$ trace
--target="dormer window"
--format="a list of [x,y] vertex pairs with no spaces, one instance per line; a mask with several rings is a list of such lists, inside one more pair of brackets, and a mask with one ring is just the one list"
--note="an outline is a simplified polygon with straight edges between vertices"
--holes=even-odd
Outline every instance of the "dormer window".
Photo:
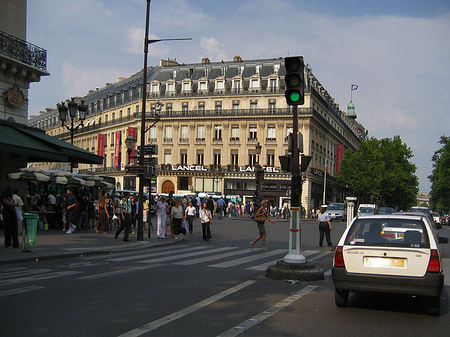
[[251,91],[254,92],[258,92],[259,88],[259,79],[252,79],[251,82]]
[[189,95],[191,90],[191,83],[189,82],[183,82],[182,89],[184,95]]
[[207,94],[207,83],[206,81],[204,82],[200,82],[199,85],[200,90],[200,94]]
[[224,93],[225,88],[225,84],[223,83],[226,83],[222,80],[218,81],[216,81],[216,93],[220,94]]
[[159,96],[159,84],[157,83],[153,83],[151,86],[151,94],[154,98],[155,97]]
[[170,96],[174,96],[175,94],[175,84],[173,83],[168,83],[167,86],[167,95]]

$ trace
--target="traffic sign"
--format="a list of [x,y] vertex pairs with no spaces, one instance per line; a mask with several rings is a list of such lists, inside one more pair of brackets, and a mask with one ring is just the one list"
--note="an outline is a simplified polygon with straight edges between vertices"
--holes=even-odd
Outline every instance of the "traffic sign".
[[[144,148],[144,155],[157,155],[158,153],[158,148],[156,144],[154,145],[145,145]],[[138,145],[138,151],[142,150],[141,149],[140,145],[139,147]]]
[[144,160],[144,165],[147,166],[157,165],[158,163],[157,157],[145,157]]
[[139,166],[135,165],[137,166],[127,166],[125,167],[125,171],[126,173],[135,174],[147,174],[148,172],[148,166]]

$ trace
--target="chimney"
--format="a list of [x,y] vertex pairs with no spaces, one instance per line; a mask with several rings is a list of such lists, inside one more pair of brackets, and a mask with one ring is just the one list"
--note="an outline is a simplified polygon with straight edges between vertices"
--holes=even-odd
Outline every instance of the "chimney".
[[208,57],[204,57],[202,60],[202,64],[210,64],[210,59]]
[[233,62],[243,62],[243,59],[238,55],[236,55],[233,60]]

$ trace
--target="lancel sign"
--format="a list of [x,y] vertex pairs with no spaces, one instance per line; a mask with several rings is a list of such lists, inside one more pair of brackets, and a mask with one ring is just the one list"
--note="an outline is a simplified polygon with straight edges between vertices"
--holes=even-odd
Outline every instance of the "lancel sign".
[[[172,171],[181,171],[202,172],[211,171],[208,168],[202,165],[172,165],[170,166]],[[253,172],[255,171],[255,167],[251,166],[237,166],[234,171],[239,172]],[[269,173],[279,173],[280,169],[276,167],[262,167],[263,171]]]

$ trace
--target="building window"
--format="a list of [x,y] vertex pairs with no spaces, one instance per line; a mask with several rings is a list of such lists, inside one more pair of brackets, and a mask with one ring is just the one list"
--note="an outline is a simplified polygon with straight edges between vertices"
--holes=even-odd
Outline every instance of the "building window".
[[275,126],[271,126],[269,125],[267,129],[267,140],[270,141],[275,141],[276,139],[276,131]]
[[183,105],[182,108],[182,112],[183,116],[188,116],[188,112],[189,110],[187,105]]
[[198,109],[200,115],[205,115],[205,106],[203,105],[201,106],[199,106]]
[[255,150],[250,150],[252,151],[249,151],[248,155],[248,159],[249,165],[253,166],[254,165],[257,163],[257,156],[255,152],[253,151]]
[[198,151],[196,156],[197,158],[197,165],[204,165],[204,154],[202,150]]
[[159,88],[158,84],[152,84],[151,90],[152,96],[156,97],[156,95],[157,97],[159,92]]
[[224,89],[224,81],[217,81],[216,84],[216,89],[217,93],[223,93]]
[[249,129],[249,140],[257,140],[257,127],[255,126],[250,126]]
[[270,113],[274,113],[276,110],[276,103],[269,103],[269,104],[268,108]]
[[167,117],[168,116],[172,116],[173,114],[172,106],[167,105],[166,110]]
[[180,141],[187,141],[189,140],[188,133],[188,126],[181,126],[181,136]]
[[266,159],[266,165],[271,166],[275,166],[275,156],[274,152],[270,151],[271,152],[267,152]]
[[239,126],[231,126],[231,139],[229,140],[234,141],[238,141],[239,139]]
[[183,165],[187,165],[187,158],[188,160],[187,155],[188,157],[187,152],[186,150],[181,150],[180,157],[180,164]]
[[252,92],[257,92],[259,88],[259,80],[255,79],[251,80],[251,88]]
[[277,84],[277,80],[275,79],[270,79],[270,92],[274,93],[275,91],[276,93]]
[[205,139],[205,126],[201,125],[197,127],[197,140],[199,140],[204,141]]
[[164,137],[164,141],[172,141],[173,137],[172,136],[172,126],[166,126],[165,129]]
[[220,125],[215,125],[214,128],[214,136],[213,140],[218,141],[222,140],[222,126]]
[[235,80],[234,82],[233,80],[234,93],[240,93],[241,85],[241,81],[239,80]]
[[252,102],[251,104],[250,102],[250,111],[253,113],[257,111],[257,104],[256,102]]
[[215,166],[220,165],[221,165],[221,155],[220,150],[214,150],[213,157],[213,163]]
[[200,82],[200,94],[207,94],[207,82]]
[[175,90],[175,84],[173,83],[168,83],[167,86],[167,92],[168,96],[174,96]]
[[189,183],[190,177],[179,177],[178,180],[178,189],[183,190],[188,190],[189,188]]
[[155,141],[157,140],[157,136],[156,135],[157,131],[156,126],[154,126],[150,128],[149,133],[149,140],[151,141]]
[[183,92],[187,94],[190,92],[190,84],[189,82],[185,82],[184,84],[183,82]]
[[171,150],[165,150],[164,153],[164,163],[168,164],[172,164],[171,155]]
[[239,112],[239,102],[233,102],[232,107],[232,111],[235,113]]
[[231,158],[230,159],[231,165],[236,166],[238,165],[238,152],[233,151],[231,154]]

